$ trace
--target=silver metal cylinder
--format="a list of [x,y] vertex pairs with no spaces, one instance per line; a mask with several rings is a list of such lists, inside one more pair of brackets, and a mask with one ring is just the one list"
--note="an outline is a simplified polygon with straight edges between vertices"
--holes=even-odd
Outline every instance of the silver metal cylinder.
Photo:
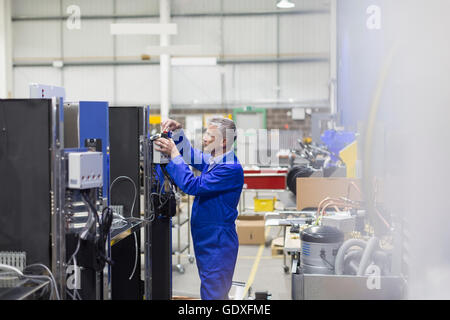
[[302,241],[301,256],[301,266],[303,273],[312,274],[334,274],[334,270],[335,258],[339,248],[343,242],[331,243],[315,243]]

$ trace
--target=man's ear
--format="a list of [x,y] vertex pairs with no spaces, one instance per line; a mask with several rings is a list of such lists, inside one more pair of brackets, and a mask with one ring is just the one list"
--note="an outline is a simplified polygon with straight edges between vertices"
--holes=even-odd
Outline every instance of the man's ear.
[[224,148],[228,147],[227,146],[227,139],[223,139],[222,146]]

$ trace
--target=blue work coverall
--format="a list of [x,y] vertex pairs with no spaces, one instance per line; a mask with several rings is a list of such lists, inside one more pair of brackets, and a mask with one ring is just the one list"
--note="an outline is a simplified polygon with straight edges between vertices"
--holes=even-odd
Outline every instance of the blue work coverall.
[[[191,229],[196,260],[201,283],[201,298],[205,300],[228,300],[228,293],[231,287],[234,270],[237,258],[239,244],[235,224],[238,213],[237,208],[244,182],[243,168],[232,151],[226,153],[222,157],[218,157],[211,161],[211,155],[199,151],[192,147],[181,129],[172,136],[182,155],[176,157],[166,166],[166,170],[180,189],[187,194],[196,196],[192,207]],[[201,175],[196,177],[190,169],[188,164],[201,171]]]

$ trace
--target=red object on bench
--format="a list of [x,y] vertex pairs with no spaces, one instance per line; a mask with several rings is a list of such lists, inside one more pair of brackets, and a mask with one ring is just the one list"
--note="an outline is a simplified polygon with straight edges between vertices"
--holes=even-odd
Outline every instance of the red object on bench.
[[244,170],[244,189],[251,189],[264,190],[262,189],[271,190],[282,190],[286,189],[286,180],[288,169],[261,169],[259,170]]

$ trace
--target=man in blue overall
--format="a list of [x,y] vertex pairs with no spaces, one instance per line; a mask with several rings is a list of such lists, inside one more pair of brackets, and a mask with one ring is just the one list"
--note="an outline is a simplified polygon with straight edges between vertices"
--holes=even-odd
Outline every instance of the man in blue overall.
[[[237,208],[244,181],[243,169],[232,149],[236,138],[236,127],[232,120],[224,118],[215,118],[209,121],[207,130],[203,137],[203,152],[193,148],[184,134],[180,124],[172,119],[162,122],[162,131],[173,131],[173,139],[158,139],[155,143],[161,152],[171,157],[171,162],[165,167],[168,173],[180,189],[187,194],[195,196],[192,210],[191,229],[196,260],[201,283],[201,299],[226,300],[232,284],[232,280],[237,257],[239,244],[235,224],[238,213]],[[188,164],[202,172],[200,176],[195,177]]]

